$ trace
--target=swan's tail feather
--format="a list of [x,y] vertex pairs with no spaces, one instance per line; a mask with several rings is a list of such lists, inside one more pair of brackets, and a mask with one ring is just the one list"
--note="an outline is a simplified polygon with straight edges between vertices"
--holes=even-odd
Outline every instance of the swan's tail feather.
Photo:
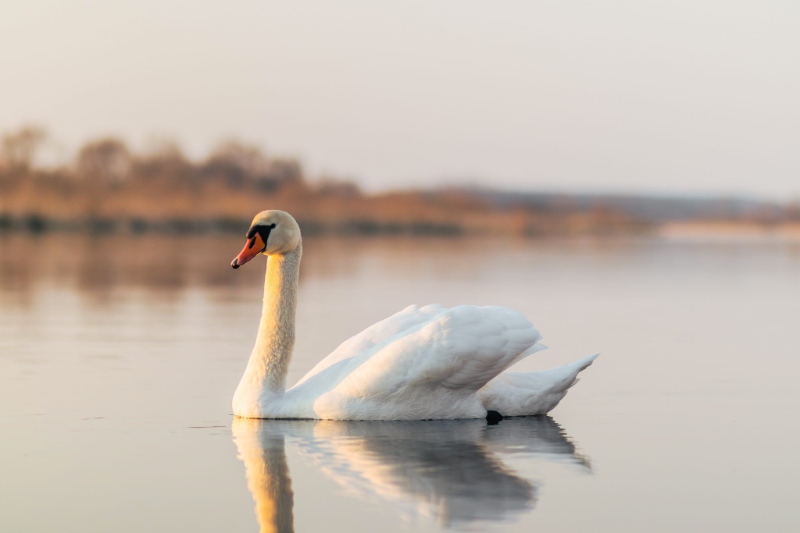
[[596,353],[569,364],[545,371],[531,374],[538,374],[543,377],[547,377],[551,378],[551,386],[548,391],[551,394],[566,394],[566,391],[573,386],[579,381],[578,374],[590,366],[600,353]]
[[526,416],[544,414],[553,409],[566,394],[569,389],[579,381],[578,374],[592,364],[599,354],[593,354],[572,363],[541,372],[518,373],[504,372],[491,381],[478,392],[484,407],[488,410],[494,410],[499,412],[504,416]]
[[575,362],[568,366],[578,367],[578,371],[581,371],[590,366],[593,362],[601,353],[596,353],[581,359]]

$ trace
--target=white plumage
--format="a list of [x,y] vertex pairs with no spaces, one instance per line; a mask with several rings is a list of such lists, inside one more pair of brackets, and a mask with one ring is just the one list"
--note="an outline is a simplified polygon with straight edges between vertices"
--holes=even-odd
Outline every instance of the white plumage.
[[280,211],[265,211],[255,218],[249,234],[266,234],[264,241],[248,242],[232,266],[238,267],[262,251],[269,256],[261,326],[248,366],[234,397],[234,413],[240,416],[259,418],[311,418],[349,420],[401,420],[483,418],[490,409],[508,416],[544,414],[555,407],[574,383],[579,372],[589,366],[597,355],[590,356],[575,363],[544,372],[510,373],[504,371],[519,360],[544,348],[539,331],[521,314],[508,308],[493,306],[481,307],[468,305],[449,308],[436,305],[411,306],[377,323],[346,341],[319,363],[291,389],[285,390],[285,376],[294,340],[294,318],[296,302],[297,273],[302,252],[299,230],[292,216]]

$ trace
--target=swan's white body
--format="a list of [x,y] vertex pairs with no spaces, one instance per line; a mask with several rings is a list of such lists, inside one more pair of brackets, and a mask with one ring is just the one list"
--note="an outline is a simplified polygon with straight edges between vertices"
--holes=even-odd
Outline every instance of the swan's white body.
[[[597,355],[545,372],[517,373],[503,372],[521,359],[544,348],[538,330],[521,314],[508,308],[467,306],[448,308],[436,305],[411,306],[372,326],[346,341],[318,364],[292,388],[285,390],[285,378],[293,345],[297,284],[302,247],[298,228],[292,217],[281,211],[266,211],[255,217],[253,228],[267,228],[263,253],[269,255],[262,317],[255,346],[233,400],[234,415],[251,418],[292,418],[354,420],[405,420],[483,418],[490,409],[506,416],[542,415],[556,406],[576,380],[578,373],[590,365]],[[257,254],[250,242],[232,265],[237,267]]]

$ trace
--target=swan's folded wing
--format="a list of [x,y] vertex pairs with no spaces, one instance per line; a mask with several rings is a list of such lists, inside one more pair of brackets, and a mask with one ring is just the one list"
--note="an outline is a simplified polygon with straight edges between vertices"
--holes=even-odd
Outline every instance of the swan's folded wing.
[[422,307],[411,305],[397,313],[371,326],[343,342],[330,354],[321,361],[296,384],[299,385],[320,374],[327,373],[325,382],[338,381],[333,374],[343,377],[386,345],[409,332],[427,323],[433,318],[446,311],[445,307],[438,305],[429,305]]
[[540,335],[530,322],[515,310],[499,307],[460,306],[450,309],[440,308],[441,312],[373,347],[368,357],[357,357],[358,365],[350,368],[337,385],[319,399],[318,406],[338,410],[346,404],[350,410],[355,409],[355,403],[359,403],[365,417],[372,417],[372,410],[380,416],[392,417],[394,410],[397,414],[436,417],[441,415],[435,403],[441,402],[442,409],[451,409],[453,417],[464,416],[452,402],[464,398],[464,409],[482,410],[474,393],[514,362],[539,341]]

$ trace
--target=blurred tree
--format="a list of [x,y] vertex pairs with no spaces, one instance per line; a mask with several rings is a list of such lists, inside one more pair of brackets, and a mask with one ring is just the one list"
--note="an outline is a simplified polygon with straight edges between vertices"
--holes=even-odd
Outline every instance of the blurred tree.
[[18,131],[4,135],[0,144],[0,167],[4,168],[7,173],[15,174],[29,172],[34,166],[36,162],[36,156],[38,151],[47,137],[46,131],[42,128],[38,126],[29,125],[21,127]]
[[228,140],[216,146],[209,158],[202,165],[201,172],[204,177],[223,180],[229,186],[239,188],[250,182],[255,181],[258,176],[266,174],[269,167],[269,163],[266,157],[260,149],[253,145],[248,145],[236,140]]
[[791,221],[800,221],[800,201],[796,200],[788,205],[785,210],[785,219]]
[[319,181],[315,191],[324,196],[333,196],[345,198],[353,198],[361,196],[361,191],[355,182],[324,176]]
[[151,142],[147,152],[134,158],[131,173],[131,179],[149,185],[156,185],[163,189],[165,185],[176,185],[181,186],[196,185],[194,178],[195,170],[191,162],[187,159],[178,143],[171,140],[159,140]]
[[284,158],[278,158],[270,161],[265,173],[256,176],[256,181],[261,190],[271,191],[287,185],[300,185],[304,183],[303,171],[301,165],[297,160]]
[[76,171],[80,177],[95,185],[105,185],[118,183],[128,176],[131,168],[131,155],[124,142],[116,138],[104,138],[87,143],[79,151],[76,163]]
[[121,140],[110,137],[88,142],[79,150],[75,166],[78,176],[85,184],[86,211],[89,228],[93,231],[107,231],[111,229],[113,222],[107,218],[109,214],[107,203],[111,190],[121,183],[128,175],[131,167],[131,155],[126,145]]

